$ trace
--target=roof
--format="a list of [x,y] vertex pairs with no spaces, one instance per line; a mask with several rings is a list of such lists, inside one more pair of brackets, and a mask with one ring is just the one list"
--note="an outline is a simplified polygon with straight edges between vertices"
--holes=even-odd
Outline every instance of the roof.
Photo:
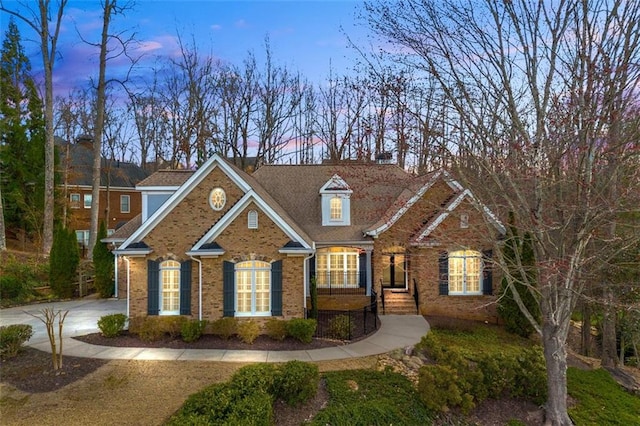
[[194,174],[194,170],[181,170],[163,169],[157,171],[138,183],[136,187],[177,187],[183,184]]
[[[57,137],[56,142],[60,159],[60,169],[64,170],[68,165],[68,183],[71,185],[88,186],[92,186],[93,166],[93,149],[91,145],[87,143],[69,143]],[[101,157],[101,173],[100,186],[105,186],[130,188],[134,188],[136,184],[147,177],[150,174],[134,163],[111,160]]]
[[[411,185],[415,178],[396,165],[382,164],[351,164],[345,165],[266,165],[259,168],[252,176],[270,195],[309,235],[315,242],[354,241],[363,241],[363,231],[374,223],[388,210],[403,191]],[[351,226],[322,227],[320,199],[320,189],[337,174],[353,192],[351,196]]]

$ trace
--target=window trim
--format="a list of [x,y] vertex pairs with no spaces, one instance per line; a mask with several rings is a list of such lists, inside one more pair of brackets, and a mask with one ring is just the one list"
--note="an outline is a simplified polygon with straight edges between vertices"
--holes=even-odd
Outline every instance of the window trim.
[[[483,295],[483,276],[484,264],[482,252],[475,250],[457,250],[448,253],[447,259],[448,269],[448,294],[456,296],[472,296]],[[467,291],[470,273],[467,272],[468,264],[468,260],[477,259],[478,263],[477,270],[478,291]],[[453,284],[455,280],[452,277],[452,264],[452,260],[457,260],[455,259],[462,261],[462,272],[461,276],[462,280],[462,291],[456,291],[452,290]]]
[[[248,260],[240,262],[234,264],[234,308],[236,317],[268,317],[272,315],[272,264],[266,261],[254,260]],[[239,274],[250,272],[251,296],[251,308],[248,312],[239,310],[239,293],[238,289],[239,285]],[[265,311],[257,311],[257,306],[256,295],[258,294],[256,290],[256,282],[257,272],[265,272],[267,281],[268,290],[264,292],[268,294],[268,304]],[[244,265],[251,263],[251,267],[244,267]]]
[[[131,208],[130,203],[131,203],[131,199],[130,195],[126,194],[121,194],[120,197],[120,213],[129,213],[131,212]],[[123,209],[123,200],[126,199],[126,209],[127,210]]]
[[[226,194],[223,188],[219,187],[215,187],[210,191],[209,196],[209,204],[211,208],[215,211],[219,211],[223,210],[226,204],[227,199]],[[216,198],[214,201],[214,194]]]
[[[80,209],[81,199],[82,198],[80,193],[70,193],[69,196],[70,207],[73,209]],[[74,196],[77,196],[77,200],[73,200]]]
[[[360,254],[358,249],[347,247],[334,247],[325,249],[319,249],[316,258],[316,276],[318,288],[329,288],[333,286],[340,286],[344,288],[358,288],[360,285],[360,265],[359,258]],[[332,258],[343,258],[341,262],[342,267],[334,272],[343,275],[339,283],[333,283],[331,279],[333,270],[331,266],[332,264]],[[355,262],[355,268],[349,268],[349,257],[353,257]],[[325,258],[324,263],[319,259]],[[356,280],[350,282],[350,279]]]
[[250,210],[247,214],[247,223],[248,229],[258,229],[258,223],[259,225],[258,218],[258,212],[255,210]]
[[[83,194],[83,205],[84,209],[91,209],[92,199],[92,194],[85,194],[87,193]],[[88,206],[87,204],[87,200],[89,201]]]
[[[181,266],[180,262],[173,260],[165,260],[159,264],[159,296],[158,315],[163,316],[180,315],[180,301],[181,279]],[[164,296],[163,277],[166,270],[177,274],[177,289],[173,289],[170,291],[174,292],[177,300],[177,310],[164,310]]]

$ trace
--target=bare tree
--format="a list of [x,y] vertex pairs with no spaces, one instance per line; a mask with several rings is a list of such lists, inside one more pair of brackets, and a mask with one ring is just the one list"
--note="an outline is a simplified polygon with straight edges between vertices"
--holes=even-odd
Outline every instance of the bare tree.
[[55,197],[54,188],[54,172],[55,165],[53,113],[53,70],[57,52],[57,43],[63,15],[67,0],[58,0],[55,15],[55,20],[51,27],[52,5],[52,0],[38,0],[36,9],[34,9],[33,4],[29,2],[20,3],[22,11],[9,9],[5,6],[4,2],[0,0],[0,10],[15,16],[23,21],[38,34],[44,70],[45,99],[45,187],[43,233],[42,250],[46,255],[50,252],[53,240],[54,212]]
[[[639,78],[640,3],[617,0],[545,2],[487,0],[481,1],[427,1],[409,0],[399,4],[367,3],[366,8],[372,30],[412,53],[398,58],[434,77],[447,101],[458,115],[468,138],[451,146],[461,175],[481,197],[503,211],[516,213],[519,227],[533,236],[536,259],[537,287],[529,283],[542,311],[542,323],[537,323],[514,291],[514,298],[542,337],[548,377],[547,423],[555,425],[573,424],[567,413],[566,369],[567,363],[566,341],[572,312],[583,290],[587,271],[607,259],[594,259],[586,250],[594,240],[601,238],[616,216],[621,204],[631,205],[631,197],[638,197],[637,176],[626,176],[623,182],[611,177],[623,172],[638,174],[638,142],[622,137],[614,131],[616,121],[634,100]],[[622,166],[635,163],[635,168]],[[510,281],[514,278],[504,271]]]

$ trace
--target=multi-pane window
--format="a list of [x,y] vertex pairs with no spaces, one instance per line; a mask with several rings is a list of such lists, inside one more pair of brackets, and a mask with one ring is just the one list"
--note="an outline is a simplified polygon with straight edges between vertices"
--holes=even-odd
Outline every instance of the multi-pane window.
[[271,265],[267,262],[255,260],[237,263],[235,267],[236,281],[236,315],[269,315],[271,310],[270,304],[271,276]]
[[357,287],[359,284],[359,253],[357,249],[346,248],[342,247],[336,247],[332,248],[318,250],[316,265],[316,277],[318,286],[323,287],[337,286],[340,287]]
[[481,294],[482,260],[482,256],[480,252],[472,250],[461,250],[448,253],[448,275],[449,294]]
[[160,285],[161,291],[160,310],[160,314],[169,315],[179,314],[180,310],[180,262],[171,260],[160,263]]
[[84,194],[83,197],[83,204],[85,209],[89,209],[91,208],[92,200],[92,194]]
[[341,198],[336,196],[336,197],[331,198],[330,203],[330,219],[339,221],[342,220],[342,200]]
[[76,236],[78,243],[85,247],[88,246],[89,240],[89,230],[76,230]]
[[71,208],[79,208],[80,206],[80,202],[81,198],[79,193],[71,193],[70,196],[70,204]]
[[128,195],[121,195],[120,198],[120,212],[123,213],[130,213],[130,196]]

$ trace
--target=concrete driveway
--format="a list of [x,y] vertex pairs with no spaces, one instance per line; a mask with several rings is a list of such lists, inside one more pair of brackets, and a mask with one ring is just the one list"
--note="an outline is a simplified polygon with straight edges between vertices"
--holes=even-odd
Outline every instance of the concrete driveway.
[[[27,344],[31,346],[43,342],[48,342],[45,324],[33,315],[43,318],[42,310],[50,308],[56,311],[69,311],[63,325],[63,337],[70,337],[92,333],[99,331],[97,324],[98,319],[102,316],[117,313],[126,313],[126,300],[108,299],[99,299],[95,296],[89,296],[82,299],[69,301],[44,303],[1,309],[0,314],[0,325],[21,324],[30,324],[33,328],[34,334]],[[58,331],[58,322],[56,318],[55,326],[56,338]]]

